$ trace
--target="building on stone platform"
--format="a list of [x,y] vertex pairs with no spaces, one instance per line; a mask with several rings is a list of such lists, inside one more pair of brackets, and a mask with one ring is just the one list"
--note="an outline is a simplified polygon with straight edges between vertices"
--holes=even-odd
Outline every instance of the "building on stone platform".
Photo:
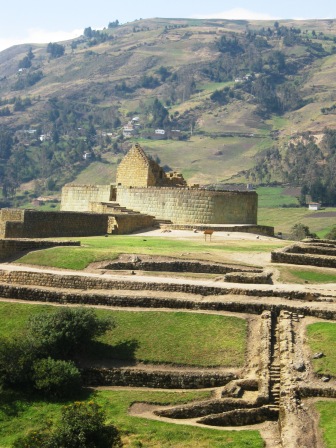
[[[71,211],[87,211],[107,213],[118,208],[126,213],[137,212],[154,216],[157,220],[169,222],[174,226],[182,227],[200,225],[243,225],[256,227],[257,223],[258,198],[255,191],[214,191],[188,186],[182,175],[176,172],[167,173],[156,162],[146,155],[140,145],[135,144],[121,162],[117,170],[116,183],[108,186],[67,185],[63,188],[61,209]],[[264,233],[272,234],[272,229],[268,228]]]
[[31,210],[0,209],[0,238],[32,238],[62,236],[82,236],[112,234],[124,234],[147,228],[164,225],[180,229],[207,229],[256,233],[274,236],[273,227],[257,226],[258,197],[255,191],[219,191],[203,189],[196,186],[188,186],[182,175],[174,171],[166,173],[155,161],[148,157],[140,146],[135,144],[121,162],[117,170],[116,183],[108,185],[76,185],[68,184],[62,188],[61,212],[47,212]]

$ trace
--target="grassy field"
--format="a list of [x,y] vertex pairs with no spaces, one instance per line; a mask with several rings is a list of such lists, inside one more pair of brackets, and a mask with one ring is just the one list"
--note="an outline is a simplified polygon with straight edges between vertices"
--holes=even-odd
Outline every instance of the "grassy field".
[[[294,224],[301,223],[308,226],[311,232],[315,232],[318,236],[322,237],[335,225],[336,217],[332,217],[328,216],[328,212],[336,212],[336,208],[327,208],[318,212],[309,211],[307,207],[294,208],[268,207],[270,208],[263,207],[265,208],[259,208],[258,213],[258,224],[263,225],[274,226],[276,232],[281,232],[288,235]],[[317,216],[316,213],[320,213]]]
[[[158,363],[208,367],[212,366],[233,367],[243,367],[246,347],[247,323],[244,319],[233,317],[177,312],[137,312],[97,310],[97,315],[104,317],[110,316],[116,321],[116,328],[108,332],[93,343],[87,350],[86,355],[92,360],[107,359],[120,359],[130,361],[139,361],[147,363]],[[54,312],[56,308],[51,306],[4,303],[0,303],[0,320],[2,324],[0,330],[0,336],[11,337],[20,333],[29,317],[41,311]]]
[[271,208],[280,207],[284,205],[297,205],[298,203],[297,198],[284,193],[285,189],[284,187],[257,187],[256,191],[258,195],[258,204],[259,208]]
[[275,232],[281,232],[288,235],[292,226],[297,223],[301,223],[308,226],[311,232],[315,232],[322,239],[336,223],[336,216],[327,216],[331,212],[336,212],[336,208],[326,208],[316,212],[308,210],[308,207],[289,207],[292,205],[298,205],[298,201],[297,197],[287,193],[289,189],[282,187],[258,187],[256,191],[258,195],[258,224],[271,226],[275,227]]
[[336,448],[336,401],[321,401],[316,403],[316,407],[319,413],[320,413],[320,417],[319,426],[322,431],[323,435],[323,439],[325,444],[325,448]]
[[18,259],[17,262],[21,263],[72,269],[83,269],[91,263],[96,261],[109,260],[115,259],[120,253],[132,253],[157,255],[176,256],[180,258],[188,254],[194,257],[207,258],[211,260],[220,260],[223,254],[231,252],[268,252],[274,249],[284,246],[286,243],[276,240],[274,242],[255,240],[240,240],[242,241],[235,240],[224,242],[220,241],[216,241],[216,236],[213,237],[212,242],[205,243],[203,234],[199,233],[199,240],[188,240],[159,237],[129,236],[94,237],[78,238],[82,243],[82,247],[62,247],[32,252]]
[[336,336],[336,324],[327,322],[319,322],[307,326],[308,342],[312,353],[319,352],[323,352],[325,356],[319,359],[312,360],[314,369],[315,372],[321,374],[328,374],[336,377],[336,354],[335,350]]
[[[103,391],[87,393],[84,399],[97,401],[106,410],[108,422],[116,425],[121,432],[124,448],[170,448],[262,448],[264,444],[258,431],[226,431],[188,426],[149,420],[128,415],[128,409],[134,402],[144,402],[165,405],[171,405],[209,398],[209,392],[159,392],[114,390],[116,391]],[[15,396],[2,394],[0,408],[0,448],[9,448],[17,437],[23,435],[30,430],[38,428],[47,421],[55,422],[59,419],[61,406],[68,403],[48,403],[19,394]]]
[[291,268],[287,267],[279,267],[280,273],[280,281],[290,283],[303,283],[307,282],[312,283],[331,283],[336,282],[336,275],[333,269],[314,268],[306,269],[301,269]]

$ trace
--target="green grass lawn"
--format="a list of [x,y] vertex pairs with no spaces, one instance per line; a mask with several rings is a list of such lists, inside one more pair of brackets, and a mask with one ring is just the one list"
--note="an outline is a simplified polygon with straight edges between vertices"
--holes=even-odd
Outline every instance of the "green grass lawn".
[[[134,402],[144,402],[165,405],[172,405],[210,398],[210,392],[164,392],[132,390],[133,391],[116,390],[94,392],[87,394],[86,399],[95,401],[104,407],[107,415],[107,422],[116,425],[120,431],[125,448],[147,447],[154,448],[170,447],[179,448],[261,448],[265,445],[258,431],[225,431],[181,425],[150,420],[128,415],[128,409]],[[22,394],[12,395],[7,395],[2,394],[0,404],[0,448],[9,448],[16,438],[23,435],[32,429],[37,429],[47,421],[55,422],[59,419],[61,406],[68,403],[48,403],[40,400],[22,396]]]
[[316,407],[320,415],[319,427],[321,428],[323,435],[323,439],[325,444],[325,448],[336,448],[336,401],[321,401],[316,403]]
[[331,283],[336,282],[336,275],[334,269],[329,269],[329,273],[327,270],[318,268],[314,269],[307,270],[303,269],[294,269],[286,267],[279,267],[281,274],[280,278],[282,282],[299,283],[303,283],[307,281],[310,283]]
[[286,188],[280,187],[257,187],[256,191],[258,195],[258,204],[259,208],[269,208],[280,207],[284,205],[289,205],[293,204],[295,205],[299,204],[297,198],[283,193]]
[[[207,367],[211,366],[238,367],[243,366],[246,348],[247,328],[247,323],[244,319],[228,316],[220,316],[197,313],[141,311],[134,312],[110,310],[96,310],[97,314],[102,317],[112,316],[116,323],[116,328],[110,331],[95,341],[87,348],[86,355],[90,360],[111,359],[133,360],[148,363],[159,363]],[[12,337],[19,334],[30,316],[43,311],[54,312],[56,308],[52,306],[6,303],[0,303],[0,336]]]
[[289,234],[294,224],[301,223],[308,226],[311,232],[315,232],[319,236],[323,238],[329,229],[330,231],[335,223],[335,217],[323,216],[329,212],[335,212],[336,208],[328,208],[319,212],[319,215],[316,216],[316,212],[309,211],[307,207],[293,208],[287,208],[275,207],[271,208],[263,207],[258,208],[258,224],[272,226],[275,228],[275,232],[282,232],[285,234]]
[[129,236],[92,237],[78,238],[82,243],[82,247],[59,247],[32,252],[18,259],[17,262],[21,263],[63,268],[70,269],[83,269],[92,262],[115,259],[120,253],[130,253],[175,256],[181,258],[181,253],[187,253],[192,254],[196,259],[198,254],[203,258],[205,252],[209,260],[220,259],[222,252],[235,252],[239,251],[248,252],[269,252],[274,249],[284,246],[286,243],[276,240],[274,242],[255,240],[239,241],[235,240],[224,242],[216,241],[215,234],[211,242],[205,244],[203,235],[199,233],[199,240],[187,240],[159,237]]
[[325,356],[319,359],[312,360],[314,369],[315,372],[319,374],[328,374],[336,377],[336,353],[335,349],[336,337],[336,324],[328,322],[319,322],[307,326],[308,342],[312,353],[319,352],[323,352]]

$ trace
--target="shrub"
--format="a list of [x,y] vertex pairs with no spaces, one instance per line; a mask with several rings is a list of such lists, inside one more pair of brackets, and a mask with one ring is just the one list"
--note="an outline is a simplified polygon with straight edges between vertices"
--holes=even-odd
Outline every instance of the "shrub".
[[41,313],[31,318],[28,324],[29,336],[34,339],[39,347],[41,355],[49,356],[57,358],[66,359],[78,353],[92,338],[103,334],[106,330],[114,327],[114,322],[110,319],[102,319],[98,318],[93,310],[82,308],[61,308],[53,313]]
[[326,234],[325,238],[327,239],[336,240],[336,226],[332,228],[330,232]]
[[49,358],[38,360],[34,362],[32,377],[35,389],[41,392],[48,397],[61,398],[67,398],[72,396],[79,392],[81,385],[81,381],[80,372],[73,362],[69,361],[55,360],[49,357]]
[[316,237],[316,234],[310,232],[309,227],[301,223],[296,223],[291,229],[290,235],[290,239],[298,241],[308,237]]

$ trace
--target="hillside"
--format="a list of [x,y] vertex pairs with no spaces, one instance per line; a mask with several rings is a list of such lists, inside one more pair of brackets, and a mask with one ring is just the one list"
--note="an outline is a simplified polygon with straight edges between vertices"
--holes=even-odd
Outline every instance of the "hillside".
[[[114,22],[101,32],[86,27],[83,36],[72,41],[42,45],[19,45],[0,52],[0,181],[5,196],[10,198],[18,189],[36,194],[57,191],[67,181],[99,183],[113,181],[117,163],[133,141],[122,136],[124,127],[134,118],[132,125],[135,136],[146,150],[163,165],[181,171],[190,183],[246,182],[249,177],[246,172],[256,165],[256,156],[275,146],[283,149],[291,136],[307,131],[320,135],[326,127],[335,128],[334,112],[336,77],[336,20],[259,22],[216,20],[167,19],[147,19],[121,25]],[[155,134],[155,129],[165,130],[164,136]]]

